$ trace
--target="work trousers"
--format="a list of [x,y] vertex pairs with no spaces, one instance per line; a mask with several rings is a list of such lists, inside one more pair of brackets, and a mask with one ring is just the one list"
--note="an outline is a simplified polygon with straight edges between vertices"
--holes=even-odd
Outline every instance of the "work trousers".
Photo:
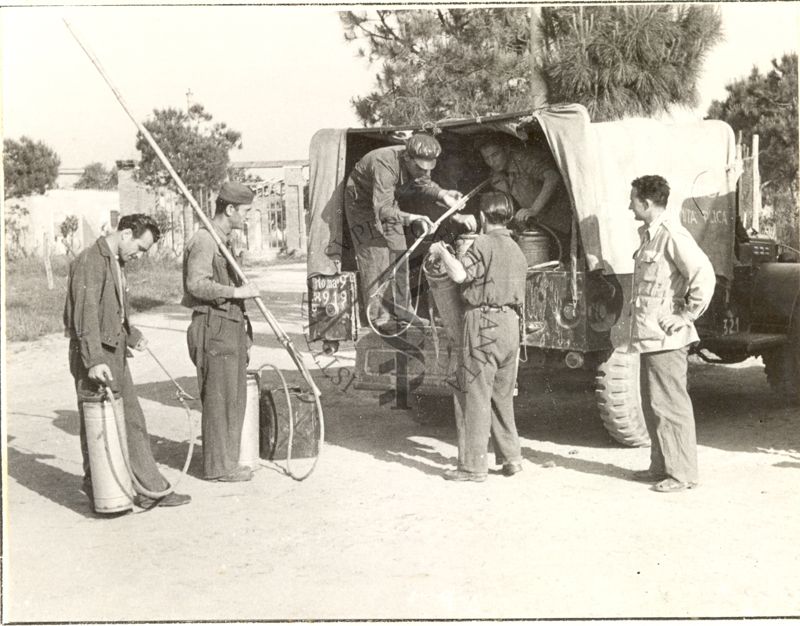
[[696,435],[693,409],[687,388],[688,350],[687,346],[680,349],[641,353],[640,384],[643,414],[651,440],[651,458],[650,471],[654,474],[664,474],[682,482],[698,482]]
[[[122,396],[129,460],[133,473],[142,486],[151,491],[164,491],[170,484],[160,473],[153,456],[144,415],[134,388],[130,371],[127,364],[125,343],[114,349],[103,346],[104,362],[110,368],[113,379],[110,385],[112,392]],[[88,371],[81,358],[79,342],[73,338],[70,342],[69,353],[70,370],[75,382],[80,420],[80,441],[83,460],[84,481],[91,481],[91,475],[84,413],[81,398],[101,394],[101,387],[88,377]]]
[[484,475],[488,470],[487,446],[491,434],[497,465],[521,461],[521,450],[514,416],[513,395],[518,365],[519,337],[519,319],[514,311],[483,311],[473,308],[465,313],[464,322],[462,358],[458,379],[458,389],[455,394],[457,431],[459,454],[459,469]]
[[240,443],[246,403],[247,323],[245,318],[231,319],[211,310],[210,312],[194,312],[187,334],[187,340],[190,357],[196,368],[202,406],[202,442],[204,475],[206,479],[214,479],[234,472],[238,466]]
[[[408,259],[404,260],[398,267],[393,277],[391,269],[397,259],[406,252],[407,246],[402,225],[398,223],[383,223],[383,233],[372,223],[352,224],[350,230],[357,259],[364,307],[374,326],[382,325],[394,319],[409,321],[406,313],[411,311],[411,298],[409,286],[409,276]],[[380,289],[383,284],[387,283],[384,289]]]

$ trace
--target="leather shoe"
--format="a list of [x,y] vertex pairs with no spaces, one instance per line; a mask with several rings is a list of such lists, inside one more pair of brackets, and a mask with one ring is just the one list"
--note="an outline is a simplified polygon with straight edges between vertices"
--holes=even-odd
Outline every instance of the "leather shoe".
[[670,477],[655,484],[652,488],[654,491],[664,493],[678,492],[691,489],[697,486],[697,482],[683,482]]
[[634,481],[648,483],[656,483],[669,477],[665,474],[657,474],[648,469],[649,470],[644,470],[634,471],[631,475],[631,477]]
[[448,470],[444,472],[443,477],[445,480],[463,482],[482,482],[486,480],[487,474],[471,472],[459,469],[454,470]]
[[229,474],[212,479],[213,481],[222,482],[241,482],[250,481],[253,477],[253,472],[249,467],[243,466],[239,466],[236,470]]
[[188,504],[191,500],[191,496],[184,494],[180,494],[173,492],[162,498],[153,498],[140,494],[135,497],[134,502],[139,508],[152,508],[157,506],[170,507],[174,507]]
[[523,467],[521,463],[515,462],[511,462],[502,465],[502,474],[507,477],[510,477],[522,471]]

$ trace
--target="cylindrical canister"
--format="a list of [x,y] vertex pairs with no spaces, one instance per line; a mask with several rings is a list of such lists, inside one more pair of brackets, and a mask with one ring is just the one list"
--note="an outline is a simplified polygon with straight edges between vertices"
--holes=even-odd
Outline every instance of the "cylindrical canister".
[[463,330],[464,304],[461,295],[460,286],[449,277],[437,257],[427,256],[423,264],[423,269],[437,310],[441,318],[446,333],[451,342],[460,346]]
[[[81,400],[86,432],[91,473],[94,505],[95,511],[99,513],[114,513],[132,510],[135,493],[127,467],[125,456],[127,447],[123,445],[124,431],[124,412],[122,399],[115,396],[113,409],[110,401],[100,395],[84,395]],[[115,409],[121,419],[115,421]],[[122,425],[123,433],[118,427],[118,423]]]
[[245,412],[240,441],[239,465],[254,468],[258,466],[259,452],[259,378],[258,372],[248,371],[246,385],[246,403]]
[[527,262],[527,266],[531,267],[551,260],[550,253],[550,241],[548,235],[543,231],[535,229],[528,229],[520,234],[518,243],[525,256]]
[[261,442],[260,457],[271,461],[287,459],[289,454],[290,419],[292,432],[291,459],[308,459],[319,455],[320,423],[313,394],[303,391],[298,387],[288,387],[288,393],[282,386],[270,389],[265,385],[261,391]]

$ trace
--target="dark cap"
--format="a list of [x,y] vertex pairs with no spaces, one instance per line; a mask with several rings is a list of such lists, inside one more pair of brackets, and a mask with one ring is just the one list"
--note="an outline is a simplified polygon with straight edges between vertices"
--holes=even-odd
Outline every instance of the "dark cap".
[[255,196],[254,192],[248,187],[240,182],[224,182],[217,197],[217,201],[225,202],[226,204],[241,205],[251,204]]
[[440,143],[431,135],[420,133],[412,136],[407,140],[406,149],[407,153],[422,169],[431,170],[436,166],[436,160],[442,152]]

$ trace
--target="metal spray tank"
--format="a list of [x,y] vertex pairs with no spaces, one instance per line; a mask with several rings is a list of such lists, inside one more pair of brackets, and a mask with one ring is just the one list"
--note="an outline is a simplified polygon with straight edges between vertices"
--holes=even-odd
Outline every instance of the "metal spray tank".
[[111,399],[105,391],[92,392],[87,390],[81,390],[79,397],[85,425],[87,444],[91,471],[94,508],[97,513],[116,513],[133,510],[135,492],[132,480],[127,468],[127,445],[122,398],[117,394],[113,394]]

